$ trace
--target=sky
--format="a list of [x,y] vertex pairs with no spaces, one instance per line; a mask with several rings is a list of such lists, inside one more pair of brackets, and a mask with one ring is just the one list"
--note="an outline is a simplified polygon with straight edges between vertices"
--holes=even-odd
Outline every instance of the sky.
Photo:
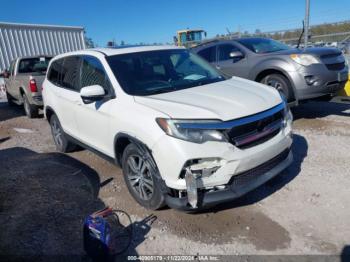
[[[48,0],[43,1],[35,0],[8,0],[1,3],[0,22],[48,24],[84,26],[87,36],[100,46],[105,46],[107,41],[114,40],[119,43],[123,40],[126,44],[149,43],[162,43],[171,42],[177,30],[189,28],[198,28],[206,30],[209,38],[221,33],[227,33],[227,29],[232,32],[239,30],[253,32],[257,29],[263,31],[269,31],[289,29],[300,27],[305,13],[305,0],[162,0],[62,0],[58,1]],[[345,20],[350,20],[350,0],[311,0],[310,25],[315,24]]]

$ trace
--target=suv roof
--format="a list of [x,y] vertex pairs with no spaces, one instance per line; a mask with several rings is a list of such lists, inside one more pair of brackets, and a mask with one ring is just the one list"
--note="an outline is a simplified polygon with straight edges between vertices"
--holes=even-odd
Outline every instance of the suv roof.
[[147,51],[165,50],[174,49],[184,49],[184,47],[180,47],[168,45],[163,45],[165,46],[130,46],[123,48],[98,48],[88,49],[70,52],[56,56],[55,58],[66,57],[64,56],[71,55],[75,55],[90,54],[96,52],[104,54],[105,56],[109,56],[128,53],[142,52]]
[[203,42],[193,47],[193,49],[194,49],[208,45],[210,45],[216,43],[221,43],[234,42],[232,41],[236,42],[240,40],[253,39],[268,39],[264,37],[243,37],[241,38],[224,39],[217,39],[206,41],[208,42]]

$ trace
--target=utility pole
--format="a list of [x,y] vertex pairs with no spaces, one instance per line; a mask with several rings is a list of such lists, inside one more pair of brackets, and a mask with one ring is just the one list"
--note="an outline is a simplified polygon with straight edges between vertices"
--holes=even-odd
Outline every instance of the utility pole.
[[307,48],[309,37],[309,25],[310,9],[310,0],[306,0],[305,15],[305,20],[304,18],[305,23],[305,27],[304,42],[304,48]]

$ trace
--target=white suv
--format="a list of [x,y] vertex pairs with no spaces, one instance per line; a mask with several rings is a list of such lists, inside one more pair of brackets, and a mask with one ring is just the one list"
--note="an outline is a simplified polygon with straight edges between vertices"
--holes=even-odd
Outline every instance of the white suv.
[[171,207],[186,210],[207,207],[237,198],[259,186],[279,173],[293,161],[290,149],[292,142],[291,122],[292,116],[284,101],[275,89],[261,84],[235,77],[227,79],[201,58],[185,49],[171,46],[148,46],[113,49],[96,49],[73,52],[57,56],[50,63],[48,73],[43,85],[44,111],[52,129],[54,140],[59,151],[66,152],[72,150],[77,143],[119,164],[122,168],[126,184],[131,194],[140,205],[152,209],[157,209],[166,204]]

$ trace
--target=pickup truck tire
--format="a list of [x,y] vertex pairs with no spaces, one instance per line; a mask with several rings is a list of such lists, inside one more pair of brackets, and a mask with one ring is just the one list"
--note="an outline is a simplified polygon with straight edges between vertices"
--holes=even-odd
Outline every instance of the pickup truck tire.
[[14,99],[6,90],[6,95],[9,107],[10,106],[16,106],[17,104],[13,101]]
[[160,176],[157,168],[149,152],[146,152],[134,143],[130,143],[125,149],[123,154],[122,163],[122,167],[124,175],[124,179],[128,189],[133,198],[142,206],[149,209],[155,210],[159,209],[165,205],[165,197],[161,190],[159,183],[157,183],[157,176]]
[[24,96],[23,94],[23,103],[25,114],[26,114],[28,118],[37,118],[39,114],[39,108],[37,106],[30,104],[28,99],[25,94]]
[[67,139],[67,137],[62,128],[57,116],[55,114],[51,116],[50,121],[51,130],[54,142],[58,151],[64,153],[73,151],[76,147],[76,145]]
[[289,81],[286,77],[281,74],[272,74],[265,76],[261,81],[261,83],[271,86],[275,88],[281,93],[283,94],[288,102],[291,100],[292,96],[291,85]]

